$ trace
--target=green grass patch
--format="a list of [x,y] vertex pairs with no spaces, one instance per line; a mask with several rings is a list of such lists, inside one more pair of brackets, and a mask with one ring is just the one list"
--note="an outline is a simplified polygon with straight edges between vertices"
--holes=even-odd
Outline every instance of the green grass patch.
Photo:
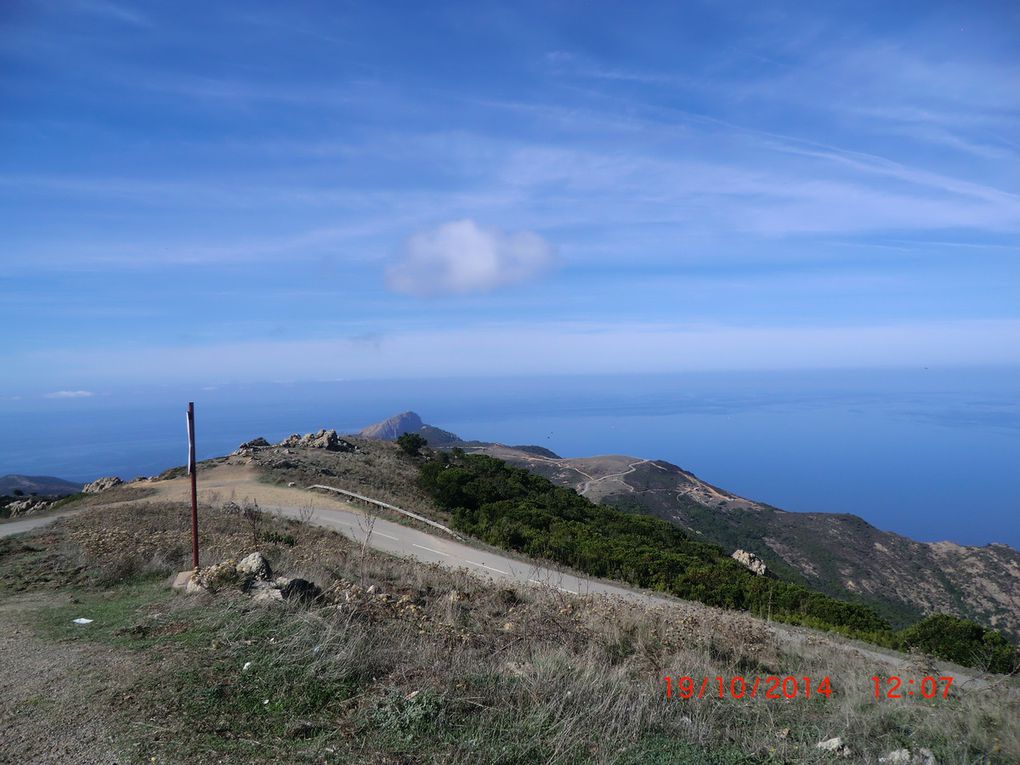
[[[210,633],[201,623],[196,624],[189,615],[177,613],[171,607],[171,599],[176,596],[167,586],[164,579],[151,577],[106,590],[72,590],[72,601],[66,604],[41,610],[37,614],[37,626],[41,635],[53,640],[83,640],[133,648],[143,649],[168,641],[187,644],[207,640]],[[74,624],[76,618],[87,618],[93,621],[89,624]]]

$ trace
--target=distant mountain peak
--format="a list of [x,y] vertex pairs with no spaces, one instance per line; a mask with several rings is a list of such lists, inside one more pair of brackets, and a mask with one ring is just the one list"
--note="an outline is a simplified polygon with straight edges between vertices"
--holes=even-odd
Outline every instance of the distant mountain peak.
[[361,430],[358,435],[364,438],[380,440],[394,440],[403,434],[419,432],[424,427],[424,423],[419,415],[412,411],[406,411],[369,426]]
[[0,475],[0,495],[8,495],[18,491],[26,495],[36,494],[42,496],[58,496],[76,493],[82,490],[82,484],[69,481],[51,476],[32,476],[17,474]]

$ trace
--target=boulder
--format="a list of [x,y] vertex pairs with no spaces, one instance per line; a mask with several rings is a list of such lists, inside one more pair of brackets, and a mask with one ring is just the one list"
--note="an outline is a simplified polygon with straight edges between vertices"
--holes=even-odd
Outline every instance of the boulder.
[[313,583],[303,579],[295,578],[289,581],[280,591],[284,600],[292,600],[303,603],[309,603],[314,601],[321,597],[322,593],[321,589]]
[[237,569],[237,562],[233,559],[228,559],[219,563],[200,569],[192,579],[201,588],[212,592],[241,585],[243,580]]
[[124,483],[119,477],[113,476],[102,477],[90,483],[88,483],[83,487],[82,492],[86,494],[97,494]]
[[736,549],[731,555],[731,557],[759,576],[766,576],[768,571],[764,562],[756,554],[740,549]]
[[301,445],[302,437],[298,434],[292,434],[277,444],[278,447],[282,447],[293,448]]
[[253,602],[257,602],[264,603],[282,601],[283,595],[280,588],[272,582],[257,580],[252,585],[248,592],[252,597]]
[[264,437],[258,437],[243,443],[232,453],[235,455],[249,455],[256,450],[270,447],[271,445]]
[[255,580],[267,581],[272,579],[272,573],[270,565],[267,559],[259,552],[254,552],[242,559],[236,566],[237,573],[243,578],[249,578]]

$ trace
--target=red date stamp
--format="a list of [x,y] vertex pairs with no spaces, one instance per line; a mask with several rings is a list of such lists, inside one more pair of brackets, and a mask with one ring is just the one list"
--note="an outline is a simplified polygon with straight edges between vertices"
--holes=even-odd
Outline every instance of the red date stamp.
[[739,699],[754,699],[760,696],[765,699],[774,700],[802,698],[806,699],[819,696],[829,698],[832,693],[830,677],[825,676],[816,681],[809,677],[771,676],[746,678],[742,676],[724,677],[720,676],[696,678],[687,676],[677,677],[666,676],[664,680],[667,699],[702,699],[707,697]]
[[933,699],[937,697],[948,699],[950,688],[953,682],[953,676],[927,676],[919,678],[909,678],[905,679],[898,676],[892,676],[886,677],[874,676],[870,678],[873,685],[875,699],[896,699],[916,697],[927,699]]

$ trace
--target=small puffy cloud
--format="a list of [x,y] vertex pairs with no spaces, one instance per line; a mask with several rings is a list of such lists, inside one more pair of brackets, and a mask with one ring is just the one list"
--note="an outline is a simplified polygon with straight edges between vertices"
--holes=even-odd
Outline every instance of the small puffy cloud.
[[553,247],[537,234],[525,231],[510,233],[482,227],[473,221],[466,219],[445,223],[433,229],[416,233],[407,240],[401,259],[387,270],[387,284],[393,291],[418,296],[457,295],[487,292],[500,287],[521,283],[537,276],[554,262]]
[[45,394],[45,398],[54,399],[71,399],[92,397],[94,392],[83,390],[62,390]]

